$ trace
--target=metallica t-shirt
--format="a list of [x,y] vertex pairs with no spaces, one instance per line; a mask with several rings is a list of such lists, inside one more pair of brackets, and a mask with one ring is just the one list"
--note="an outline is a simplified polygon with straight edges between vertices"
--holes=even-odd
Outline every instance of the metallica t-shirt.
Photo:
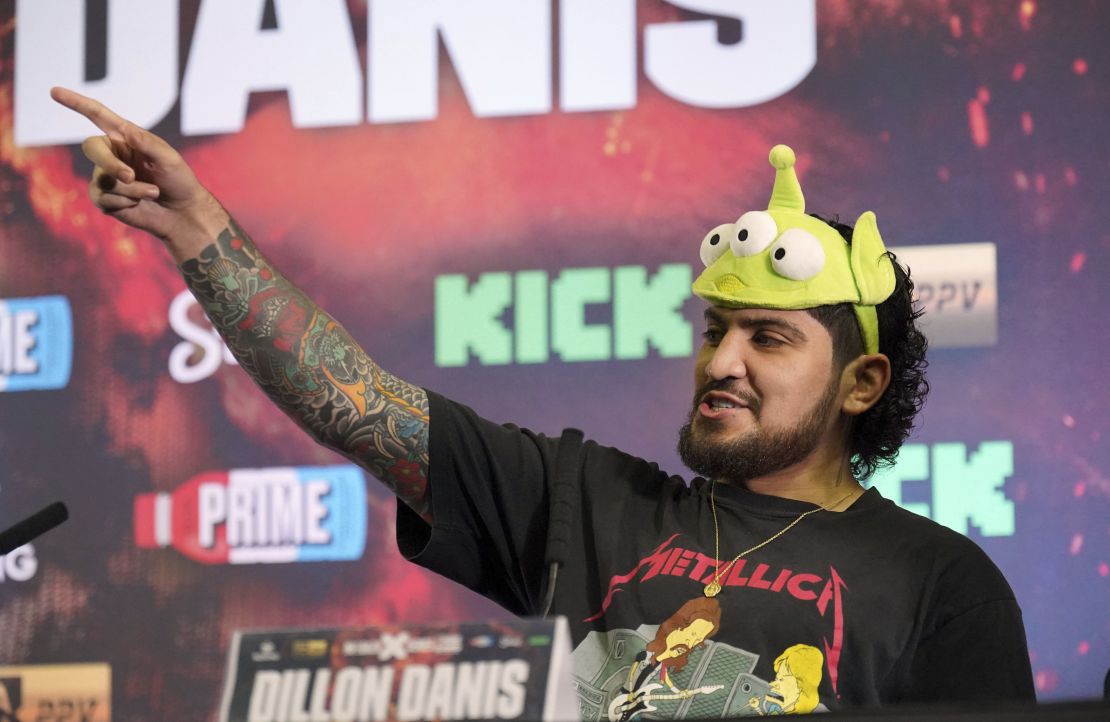
[[[539,615],[549,579],[545,562],[549,527],[555,525],[568,549],[554,591],[553,613],[567,616],[573,635],[575,676],[583,719],[694,718],[810,712],[847,706],[934,701],[1033,700],[1034,691],[1020,611],[1006,580],[985,554],[968,538],[897,506],[871,488],[844,512],[817,511],[765,546],[729,564],[737,554],[772,537],[814,506],[717,483],[715,491],[721,558],[716,558],[709,482],[697,477],[689,484],[646,461],[566,433],[556,439],[483,419],[470,410],[430,391],[430,479],[434,524],[431,528],[401,503],[398,507],[398,543],[407,558],[478,591],[519,615]],[[702,592],[720,568],[721,593],[710,599]],[[566,482],[577,486],[569,497],[552,490]]]

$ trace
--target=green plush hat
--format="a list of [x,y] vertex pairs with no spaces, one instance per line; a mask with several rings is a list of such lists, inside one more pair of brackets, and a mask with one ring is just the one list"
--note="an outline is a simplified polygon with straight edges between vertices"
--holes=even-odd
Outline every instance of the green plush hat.
[[858,217],[850,247],[836,229],[816,218],[806,215],[804,198],[794,167],[796,154],[786,145],[777,145],[770,151],[770,163],[777,171],[768,210],[743,213],[736,222],[719,225],[707,234],[701,245],[701,258],[706,268],[693,284],[693,293],[711,303],[727,307],[748,307],[792,310],[848,302],[854,305],[866,353],[878,353],[879,345],[876,305],[887,299],[895,289],[894,271],[877,227],[875,214],[869,210]]

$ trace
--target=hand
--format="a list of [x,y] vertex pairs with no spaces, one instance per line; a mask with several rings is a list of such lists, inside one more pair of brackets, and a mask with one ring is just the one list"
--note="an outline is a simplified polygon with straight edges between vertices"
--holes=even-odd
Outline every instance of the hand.
[[51,97],[60,104],[83,115],[107,135],[87,138],[82,144],[82,152],[95,165],[89,188],[90,197],[102,211],[131,226],[147,231],[164,240],[176,234],[185,234],[193,230],[208,232],[226,225],[226,214],[215,199],[200,183],[180,154],[163,139],[121,117],[97,101],[65,88],[56,87],[51,90]]

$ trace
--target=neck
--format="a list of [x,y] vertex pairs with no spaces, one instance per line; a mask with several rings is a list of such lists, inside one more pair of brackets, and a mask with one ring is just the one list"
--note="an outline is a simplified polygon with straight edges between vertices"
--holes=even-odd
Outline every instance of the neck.
[[798,463],[774,473],[745,481],[744,486],[755,493],[806,502],[822,506],[830,505],[829,511],[843,511],[865,490],[852,476],[849,457],[844,453],[830,452],[828,447],[820,447]]

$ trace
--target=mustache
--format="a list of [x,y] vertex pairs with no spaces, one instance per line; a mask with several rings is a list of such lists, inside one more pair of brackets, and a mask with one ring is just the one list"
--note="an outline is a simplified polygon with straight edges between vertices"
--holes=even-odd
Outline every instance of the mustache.
[[751,391],[740,387],[727,379],[709,381],[698,388],[694,396],[692,405],[695,412],[706,393],[716,391],[731,394],[743,401],[754,415],[758,416],[761,409],[761,400]]

